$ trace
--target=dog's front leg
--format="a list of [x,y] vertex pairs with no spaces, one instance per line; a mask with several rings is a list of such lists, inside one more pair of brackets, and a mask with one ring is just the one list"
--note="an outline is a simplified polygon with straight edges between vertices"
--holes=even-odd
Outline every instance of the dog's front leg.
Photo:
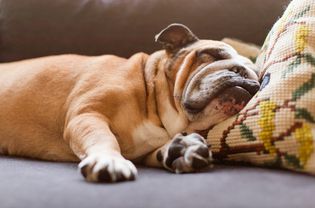
[[174,136],[175,137],[166,144],[160,148],[156,150],[147,156],[144,161],[146,165],[154,167],[163,167],[171,171],[176,173],[193,172],[197,171],[211,165],[212,157],[211,151],[209,149],[204,138],[198,134],[194,133],[188,135],[180,133]]
[[64,137],[69,143],[72,150],[81,160],[79,167],[86,180],[94,182],[112,182],[130,180],[136,179],[137,171],[134,165],[123,157],[120,152],[120,148],[115,136],[111,131],[105,117],[103,115],[96,113],[83,113],[85,114],[76,115],[69,119],[65,128]]

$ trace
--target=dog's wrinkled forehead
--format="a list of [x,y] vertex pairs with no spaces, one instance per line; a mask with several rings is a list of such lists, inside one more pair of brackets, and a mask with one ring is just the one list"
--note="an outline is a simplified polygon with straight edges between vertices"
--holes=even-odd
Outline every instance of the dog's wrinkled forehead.
[[226,43],[221,41],[199,39],[189,28],[181,24],[171,24],[155,36],[155,40],[160,43],[165,50],[166,55],[161,63],[166,72],[166,76],[171,80],[175,80],[177,76],[177,72],[181,71],[181,68],[185,68],[189,74],[194,72],[198,68],[203,67],[207,64],[217,63],[222,67],[216,67],[216,69],[230,69],[235,66],[239,66],[239,68],[245,67],[253,71],[248,73],[253,77],[251,74],[254,73],[256,67],[254,65],[249,59],[240,55],[233,47]]
[[204,53],[212,56],[217,59],[228,59],[233,57],[237,55],[237,52],[230,46],[224,43],[219,41],[209,40],[199,40],[189,45],[185,48],[181,49],[184,51],[196,51],[197,55],[203,54]]
[[238,53],[229,45],[225,43],[220,41],[208,40],[201,40],[187,27],[184,25],[175,23],[168,26],[155,36],[155,40],[160,43],[165,50],[167,55],[166,64],[165,68],[169,70],[169,74],[174,75],[174,71],[171,72],[173,68],[177,69],[181,62],[184,62],[186,57],[190,55],[197,57],[196,62],[210,62],[227,59],[230,59],[238,56]]
[[198,40],[186,46],[181,48],[174,53],[171,53],[167,60],[165,67],[167,73],[172,75],[176,74],[179,67],[185,63],[185,60],[189,61],[193,61],[192,64],[196,64],[192,68],[198,67],[200,65],[204,63],[209,63],[222,60],[235,59],[239,57],[238,53],[230,46],[224,43],[219,41],[207,40]]

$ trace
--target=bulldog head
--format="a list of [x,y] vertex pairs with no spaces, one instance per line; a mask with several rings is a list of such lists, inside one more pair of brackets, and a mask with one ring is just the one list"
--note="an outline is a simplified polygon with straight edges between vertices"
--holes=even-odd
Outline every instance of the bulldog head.
[[160,63],[162,62],[169,85],[174,97],[174,104],[178,111],[185,115],[189,124],[188,129],[195,130],[205,130],[237,113],[243,108],[259,89],[259,84],[257,75],[255,72],[255,65],[247,58],[238,54],[238,52],[229,45],[221,41],[205,40],[200,40],[193,34],[189,28],[181,24],[171,24],[154,37],[157,42],[161,43],[165,50],[165,54]]

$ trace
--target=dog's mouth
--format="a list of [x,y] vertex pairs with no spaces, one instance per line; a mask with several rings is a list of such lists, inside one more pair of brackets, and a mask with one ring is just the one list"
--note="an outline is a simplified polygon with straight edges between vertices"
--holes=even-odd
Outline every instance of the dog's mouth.
[[230,70],[222,70],[209,74],[201,78],[195,77],[191,78],[184,91],[183,94],[182,104],[185,110],[190,114],[197,114],[203,111],[214,99],[218,102],[215,107],[220,109],[225,115],[231,116],[237,113],[244,108],[249,101],[255,94],[259,89],[260,86],[258,81],[246,78],[237,73]]

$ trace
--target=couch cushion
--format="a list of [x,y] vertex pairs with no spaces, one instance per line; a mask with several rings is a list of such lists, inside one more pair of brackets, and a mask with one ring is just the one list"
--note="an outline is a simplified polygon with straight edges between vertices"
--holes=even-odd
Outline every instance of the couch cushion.
[[257,62],[258,66],[261,70],[261,86],[260,90],[244,109],[237,116],[222,123],[209,132],[208,140],[212,145],[213,150],[216,156],[219,160],[223,160],[249,162],[258,165],[263,165],[288,168],[293,170],[306,172],[315,174],[315,155],[314,146],[315,124],[315,26],[315,0],[293,0],[290,4],[283,16],[275,25],[271,31],[266,41],[261,54]]
[[59,163],[25,160],[0,157],[0,198],[1,208],[23,208],[27,207],[34,208],[81,208],[85,207],[94,208],[159,208],[163,207],[182,208],[191,207],[195,208],[216,207],[250,208],[255,207],[270,207],[274,208],[293,207],[313,207],[315,200],[313,196],[315,191],[314,178],[303,175],[283,171],[267,170],[257,168],[217,166],[212,170],[203,173],[178,175],[162,170],[139,167],[139,176],[136,181],[116,184],[93,184],[85,182],[77,169],[77,165],[69,163]]
[[75,53],[91,55],[108,54],[115,54],[123,56],[129,56],[134,53],[142,51],[149,53],[159,48],[154,42],[154,35],[169,24],[175,22],[183,23],[189,26],[200,38],[219,39],[226,37],[233,37],[260,44],[264,39],[270,26],[281,13],[288,0],[239,0],[237,4],[232,0],[171,0],[53,0],[49,1],[37,0],[22,1],[18,0],[0,0],[0,61],[3,62],[54,54]]

